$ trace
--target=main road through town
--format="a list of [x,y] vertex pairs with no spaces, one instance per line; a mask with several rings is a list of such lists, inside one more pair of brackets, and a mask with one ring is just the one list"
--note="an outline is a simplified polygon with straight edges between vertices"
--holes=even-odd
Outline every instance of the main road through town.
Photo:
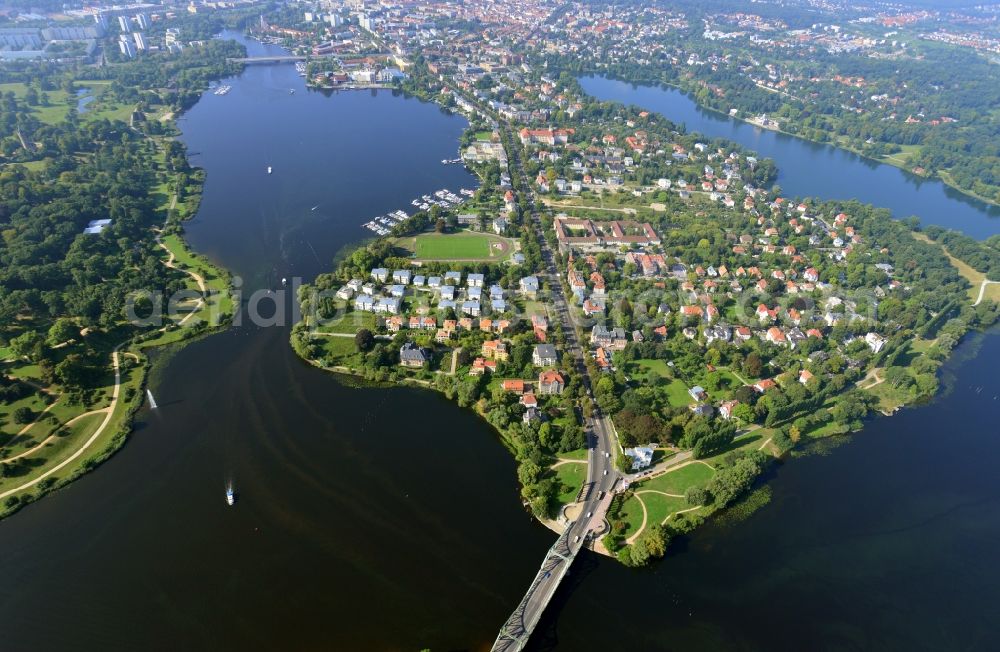
[[[503,627],[493,647],[494,651],[520,650],[527,641],[554,593],[581,548],[605,530],[605,516],[612,498],[612,491],[621,476],[614,466],[618,445],[615,440],[612,423],[595,408],[594,413],[585,419],[588,442],[588,471],[587,480],[579,497],[579,512],[547,554],[522,600]],[[498,121],[503,129],[512,180],[515,190],[529,200],[531,224],[539,241],[549,289],[548,296],[553,313],[560,321],[565,339],[565,350],[572,359],[572,365],[581,378],[588,397],[593,399],[591,382],[577,326],[566,297],[555,255],[545,237],[533,194],[526,180],[519,148],[515,142],[508,123]]]

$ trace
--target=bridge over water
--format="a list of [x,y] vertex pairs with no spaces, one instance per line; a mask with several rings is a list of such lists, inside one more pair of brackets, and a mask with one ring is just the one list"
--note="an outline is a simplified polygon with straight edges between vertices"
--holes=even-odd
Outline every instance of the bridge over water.
[[286,55],[272,55],[270,56],[261,56],[237,58],[229,58],[228,61],[243,63],[248,65],[255,64],[269,64],[304,61],[308,58],[304,56]]
[[581,510],[591,509],[592,511],[582,511],[578,519],[570,523],[548,551],[535,577],[521,601],[503,626],[492,648],[492,652],[513,652],[521,650],[528,640],[546,608],[579,552],[590,539],[592,534],[603,529],[604,517],[612,499],[612,491],[607,491],[605,497],[595,500],[596,496],[589,496],[580,506]]

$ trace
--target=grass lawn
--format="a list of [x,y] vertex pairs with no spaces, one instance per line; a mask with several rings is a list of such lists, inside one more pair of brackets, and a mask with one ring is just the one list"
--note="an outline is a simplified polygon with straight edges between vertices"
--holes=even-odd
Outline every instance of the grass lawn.
[[555,456],[561,459],[566,459],[586,461],[587,459],[588,450],[584,448],[562,453],[559,453]]
[[465,231],[447,234],[426,233],[413,237],[402,238],[395,241],[396,246],[402,247],[418,259],[425,260],[478,260],[499,262],[507,258],[514,248],[508,239],[490,234]]
[[821,438],[837,434],[845,434],[850,430],[847,426],[832,421],[814,429],[805,431],[801,433],[803,437],[817,438]]
[[628,538],[637,532],[642,524],[643,520],[643,507],[638,498],[632,494],[624,503],[619,513],[619,518],[626,523],[626,528],[623,534],[624,538]]
[[[58,486],[71,479],[116,448],[121,440],[116,438],[132,404],[142,401],[141,386],[145,371],[145,365],[123,371],[120,397],[107,427],[85,452],[57,473],[49,476],[41,484],[30,487],[14,494],[19,497],[35,496],[46,490],[48,484]],[[104,412],[80,418],[54,440],[36,452],[24,458],[22,463],[11,469],[8,476],[0,480],[0,492],[15,488],[41,476],[54,466],[75,453],[91,437],[105,417]],[[93,408],[76,406],[60,406],[61,402],[50,412],[55,413],[59,410],[59,423],[63,421],[70,413],[63,408],[72,407],[75,415]],[[46,436],[55,429],[47,423],[46,431],[38,434]],[[4,504],[0,509],[0,515],[7,513],[12,509]],[[125,400],[128,394],[132,395],[131,403]],[[97,407],[104,407],[107,403],[102,401]]]
[[681,380],[673,380],[664,388],[666,392],[669,403],[675,407],[685,407],[694,402],[688,393],[688,388]]
[[560,484],[560,492],[558,498],[560,504],[567,504],[575,501],[578,494],[586,479],[587,469],[587,463],[567,463],[557,466],[552,470]]
[[863,390],[878,398],[878,409],[884,411],[892,411],[902,406],[910,399],[910,392],[897,389],[887,382],[883,382]]
[[3,436],[0,440],[0,444],[6,446],[14,443],[9,439],[24,428],[28,424],[22,424],[14,423],[11,415],[19,408],[26,407],[32,411],[33,417],[37,419],[40,413],[44,410],[47,405],[45,401],[31,387],[31,394],[11,403],[0,404],[0,432]]
[[[48,98],[48,106],[37,105],[31,108],[32,115],[40,121],[47,124],[55,124],[62,121],[66,116],[70,107],[76,105],[76,99],[60,89],[44,91]],[[20,82],[0,84],[0,93],[13,92],[18,99],[23,99],[27,90],[27,86]]]
[[644,481],[636,485],[636,490],[654,490],[676,495],[683,496],[688,488],[695,486],[704,486],[715,473],[714,469],[707,465],[700,462],[695,462],[681,467],[649,480]]
[[[187,323],[208,322],[210,326],[217,326],[231,315],[234,309],[232,298],[229,291],[229,281],[220,270],[206,259],[192,252],[178,234],[171,234],[163,237],[162,242],[175,256],[174,264],[183,269],[199,274],[204,280],[209,295],[206,302],[198,312],[196,317],[192,317]],[[199,288],[194,279],[188,276],[188,288],[197,292]]]
[[661,377],[669,377],[670,373],[665,361],[660,359],[637,359],[633,364],[640,370],[636,373],[647,376],[654,374]]
[[657,493],[648,492],[638,493],[638,496],[644,503],[647,509],[647,525],[651,523],[661,524],[671,515],[679,511],[686,509],[690,506],[684,498],[676,498]]
[[343,316],[335,321],[324,324],[317,329],[321,332],[347,334],[356,334],[360,329],[365,328],[373,331],[376,327],[376,318],[374,314],[366,312],[353,311],[343,315]]
[[318,343],[322,352],[321,358],[326,360],[327,363],[332,366],[360,366],[361,361],[361,357],[354,342],[353,338],[333,337],[318,336],[313,339],[314,342]]

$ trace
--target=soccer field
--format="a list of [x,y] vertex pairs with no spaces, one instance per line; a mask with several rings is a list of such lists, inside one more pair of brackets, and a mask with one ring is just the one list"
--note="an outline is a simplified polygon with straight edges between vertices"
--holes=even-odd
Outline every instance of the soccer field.
[[501,238],[485,234],[440,234],[423,234],[405,243],[414,253],[416,258],[424,260],[502,260],[509,251],[509,244]]

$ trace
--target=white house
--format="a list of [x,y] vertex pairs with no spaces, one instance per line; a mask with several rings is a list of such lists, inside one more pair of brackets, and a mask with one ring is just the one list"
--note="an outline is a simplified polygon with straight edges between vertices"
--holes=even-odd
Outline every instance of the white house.
[[651,446],[643,446],[645,447],[625,448],[623,453],[632,459],[631,470],[638,471],[651,466],[654,450]]

